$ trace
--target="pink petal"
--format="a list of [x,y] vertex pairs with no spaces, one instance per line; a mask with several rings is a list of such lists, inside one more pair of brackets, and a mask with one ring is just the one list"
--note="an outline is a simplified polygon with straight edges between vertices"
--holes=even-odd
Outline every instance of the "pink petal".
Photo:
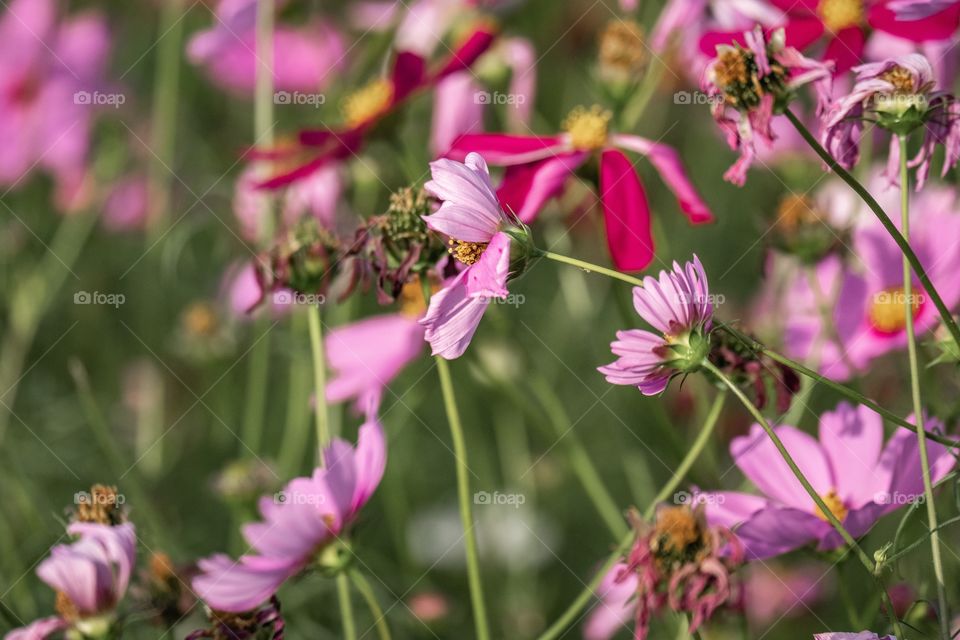
[[835,73],[843,73],[862,62],[866,36],[860,27],[851,27],[842,30],[829,42],[823,57],[824,60],[834,60],[836,64]]
[[819,437],[831,465],[838,492],[848,508],[857,508],[874,500],[878,491],[883,491],[889,483],[889,476],[878,471],[877,464],[884,441],[883,422],[879,415],[864,406],[855,407],[842,401],[834,411],[823,412],[820,418]]
[[562,191],[567,179],[589,156],[588,152],[565,153],[527,164],[509,166],[497,191],[497,195],[504,209],[513,213],[524,223],[531,223],[549,199],[557,195]]
[[474,80],[472,74],[467,71],[450,75],[437,83],[434,96],[434,104],[430,143],[430,150],[437,156],[445,155],[455,140],[462,135],[482,130],[483,126],[483,105],[477,98],[482,89]]
[[202,572],[193,578],[192,586],[197,595],[211,607],[218,610],[239,613],[253,610],[272,596],[284,581],[296,574],[302,567],[275,560],[266,560],[254,557],[244,557],[236,561],[223,554],[200,560],[198,566]]
[[452,52],[448,59],[435,74],[434,79],[439,80],[453,73],[470,68],[479,57],[489,49],[495,38],[495,34],[485,28],[479,28],[468,36],[456,50]]
[[[608,640],[632,620],[636,606],[634,600],[638,587],[638,579],[635,573],[627,573],[627,565],[621,562],[616,564],[606,573],[596,591],[599,601],[590,613],[584,628],[584,639],[589,640]],[[626,573],[624,579],[618,580],[619,576]]]
[[642,270],[650,264],[654,255],[654,243],[651,231],[649,206],[642,186],[631,163],[623,153],[617,150],[607,149],[602,152],[600,164],[600,197],[603,208],[609,250],[616,268],[626,271]]
[[747,557],[754,560],[774,557],[808,544],[818,539],[820,533],[826,523],[810,512],[789,508],[766,508],[755,513],[736,530],[737,536],[743,544]]
[[430,163],[432,179],[425,184],[425,189],[443,202],[436,212],[424,218],[428,226],[435,231],[465,242],[489,242],[504,220],[490,180],[486,164],[480,154],[470,153],[464,164],[443,158]]
[[462,355],[468,346],[490,301],[491,300],[469,295],[466,283],[468,271],[465,270],[447,284],[442,290],[431,297],[427,314],[420,322],[425,328],[425,338],[431,346],[433,355],[439,355],[447,359],[454,359]]
[[477,262],[469,267],[466,271],[466,287],[469,296],[488,299],[505,297],[509,294],[506,285],[509,274],[511,239],[509,235],[501,232],[496,234],[492,239]]
[[479,153],[492,164],[506,166],[537,161],[563,152],[564,147],[560,137],[519,136],[504,134],[466,134],[455,140],[449,151],[449,157],[456,159],[464,158],[470,151]]
[[960,4],[957,4],[939,13],[917,20],[904,20],[898,19],[894,11],[887,6],[888,2],[878,2],[870,8],[867,18],[871,27],[914,42],[921,42],[935,40],[945,40],[951,38],[960,24]]

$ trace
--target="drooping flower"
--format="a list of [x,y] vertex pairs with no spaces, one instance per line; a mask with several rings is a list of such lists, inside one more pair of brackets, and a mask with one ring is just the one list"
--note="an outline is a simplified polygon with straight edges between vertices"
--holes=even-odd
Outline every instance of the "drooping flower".
[[702,80],[702,87],[711,98],[711,113],[725,135],[730,148],[740,152],[740,159],[724,174],[724,179],[741,186],[745,183],[747,171],[757,156],[756,143],[758,139],[769,146],[774,140],[771,124],[773,118],[783,113],[795,96],[795,89],[809,83],[814,83],[818,94],[818,113],[826,108],[831,82],[831,65],[806,58],[796,49],[785,45],[783,29],[777,29],[767,35],[759,24],[751,31],[744,32],[732,45],[721,44],[716,46],[717,57],[709,64]]
[[385,118],[395,112],[417,93],[435,87],[437,83],[451,75],[469,68],[493,43],[495,35],[490,23],[480,22],[466,38],[437,66],[428,70],[428,61],[420,55],[408,50],[401,50],[396,54],[389,76],[376,79],[347,97],[341,104],[342,125],[334,128],[306,129],[300,132],[296,143],[271,150],[253,152],[253,157],[278,161],[285,167],[259,184],[263,188],[278,188],[304,178],[320,168],[358,153]]
[[[880,517],[910,503],[924,492],[916,433],[902,428],[884,444],[883,422],[880,416],[866,407],[840,403],[835,410],[820,415],[819,440],[791,426],[775,426],[776,432],[806,477],[833,514],[854,537],[865,535]],[[718,491],[705,500],[709,523],[731,527],[742,542],[749,557],[762,559],[776,556],[814,542],[822,551],[842,546],[843,540],[794,476],[760,425],[754,424],[749,434],[731,440],[730,450],[735,463],[763,495]],[[936,443],[927,442],[933,480],[943,478],[954,466],[954,459],[946,448]],[[944,426],[933,418],[927,420],[928,427],[938,431]]]
[[[859,200],[852,215],[855,221],[849,259],[832,254],[814,266],[815,280],[802,270],[791,275],[775,305],[777,315],[784,317],[783,338],[786,352],[792,357],[808,360],[824,375],[837,380],[844,380],[866,369],[874,359],[892,351],[904,349],[907,343],[905,321],[907,306],[912,307],[917,335],[928,333],[940,323],[939,315],[918,280],[913,283],[913,296],[908,300],[903,291],[901,257],[898,246]],[[916,196],[913,211],[914,222],[911,243],[932,282],[949,309],[955,309],[960,301],[960,284],[954,276],[960,268],[960,248],[949,239],[960,233],[960,214],[953,189],[931,186]],[[897,191],[883,188],[884,179],[877,175],[868,184],[882,206],[896,209]],[[830,320],[824,319],[823,304]]]
[[443,203],[438,210],[424,218],[431,230],[448,238],[450,254],[465,267],[460,273],[446,281],[442,289],[431,297],[426,315],[420,322],[425,330],[425,340],[431,344],[433,354],[449,359],[457,358],[466,350],[489,304],[508,295],[506,285],[511,273],[512,222],[501,209],[491,183],[486,162],[478,153],[469,153],[464,163],[443,159],[431,163],[432,178],[424,187]]
[[106,22],[100,13],[87,12],[69,16],[59,15],[59,4],[50,0],[15,0],[4,5],[0,23],[0,137],[4,142],[0,157],[0,185],[8,189],[22,183],[34,169],[43,169],[54,177],[56,185],[55,202],[63,209],[74,210],[85,203],[87,193],[88,157],[93,118],[105,88],[103,78],[110,46],[110,38]]
[[67,532],[78,538],[74,543],[54,546],[50,554],[37,568],[37,576],[57,592],[56,605],[58,616],[39,620],[24,628],[15,630],[6,636],[7,640],[41,640],[61,631],[71,630],[83,637],[98,638],[107,637],[115,622],[115,609],[127,591],[136,556],[136,536],[133,524],[125,523],[114,526],[89,522],[75,522],[67,526]]
[[688,178],[677,153],[672,147],[630,134],[616,134],[609,131],[610,112],[594,105],[590,110],[579,107],[573,110],[564,122],[565,132],[555,136],[521,136],[505,134],[466,134],[455,142],[449,155],[457,159],[469,152],[481,153],[490,163],[508,167],[496,195],[504,207],[526,223],[532,221],[548,200],[561,192],[568,178],[581,166],[595,156],[599,156],[599,198],[603,208],[609,250],[617,269],[632,271],[646,268],[654,258],[654,242],[652,237],[649,202],[632,162],[621,149],[631,151],[647,158],[676,197],[681,209],[692,224],[710,223],[714,217]]
[[324,467],[316,469],[312,476],[293,479],[279,494],[260,498],[259,507],[263,521],[244,525],[242,533],[253,552],[234,560],[222,553],[201,560],[198,564],[202,572],[192,582],[194,590],[213,610],[234,613],[244,613],[256,610],[273,597],[283,583],[319,559],[345,533],[374,492],[382,477],[386,462],[386,445],[382,427],[374,415],[367,415],[367,421],[360,428],[356,448],[342,440],[336,439],[323,451]]
[[651,616],[666,608],[691,615],[689,629],[692,634],[722,606],[736,602],[740,595],[740,589],[732,580],[731,574],[743,559],[742,549],[735,536],[725,527],[708,525],[700,508],[660,506],[653,525],[647,524],[634,514],[634,525],[637,531],[637,538],[626,559],[612,567],[599,586],[597,594],[601,601],[587,620],[584,632],[585,640],[609,640],[632,619],[634,623],[634,640],[644,640],[648,634]]
[[907,135],[919,127],[924,127],[924,140],[918,154],[907,163],[912,168],[917,168],[917,191],[922,188],[929,172],[935,146],[939,144],[945,147],[943,175],[960,160],[960,104],[954,96],[941,91],[935,91],[934,72],[927,59],[918,53],[855,67],[856,81],[850,93],[834,101],[823,116],[822,143],[840,165],[850,169],[859,159],[859,145],[865,120],[872,121],[895,134],[891,139],[888,170],[888,176],[892,183],[898,183],[899,144],[896,136]]
[[[843,72],[864,61],[865,48],[874,35],[891,36],[917,43],[949,39],[960,24],[960,7],[943,6],[937,11],[929,12],[924,16],[914,10],[911,20],[896,15],[898,0],[802,0],[795,2],[788,0],[769,0],[770,6],[785,11],[786,19],[784,26],[787,45],[803,51],[822,41],[827,43],[821,59],[835,62],[837,73]],[[704,44],[708,46],[727,41],[730,34],[714,33],[706,35]]]
[[644,395],[660,394],[675,375],[697,370],[709,353],[713,308],[706,275],[698,257],[694,256],[693,262],[688,262],[682,267],[675,262],[672,271],[661,271],[658,278],[646,276],[643,287],[635,287],[633,291],[634,307],[638,314],[659,333],[638,329],[617,331],[617,340],[610,345],[613,352],[619,359],[598,369],[611,384],[637,386]]
[[[257,54],[256,31],[257,0],[220,0],[215,10],[213,26],[192,36],[187,45],[187,56],[192,63],[202,67],[212,81],[227,90],[242,95],[253,95],[258,66],[264,64]],[[343,36],[328,22],[314,21],[307,25],[295,27],[281,23],[276,25],[273,34],[272,70],[273,84],[276,91],[316,93],[323,90],[346,64],[348,50]],[[280,6],[287,3],[281,1],[276,4]]]

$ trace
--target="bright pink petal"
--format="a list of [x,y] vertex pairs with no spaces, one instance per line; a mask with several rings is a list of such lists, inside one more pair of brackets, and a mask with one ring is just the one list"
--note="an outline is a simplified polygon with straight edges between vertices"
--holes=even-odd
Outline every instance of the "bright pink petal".
[[810,512],[789,508],[766,508],[755,513],[735,531],[743,545],[748,559],[764,559],[774,557],[811,543],[818,539],[825,523]]
[[197,595],[212,608],[218,610],[239,613],[253,610],[274,595],[283,582],[297,573],[302,567],[273,559],[269,560],[255,557],[245,557],[236,561],[223,554],[200,560],[198,563],[201,573],[192,579],[192,586]]
[[754,514],[770,504],[764,497],[744,493],[729,491],[703,493],[707,520],[711,526],[722,526],[732,529],[741,523],[747,520]]
[[811,17],[797,18],[792,18],[785,26],[786,45],[801,50],[805,49],[819,39],[824,33],[824,27],[822,22],[816,16]]
[[448,154],[450,158],[461,159],[471,152],[478,152],[491,164],[502,166],[509,166],[537,161],[564,152],[564,147],[560,137],[519,136],[504,134],[466,134],[454,141]]
[[396,57],[391,76],[393,91],[392,101],[395,104],[405,99],[415,90],[422,86],[426,77],[426,62],[422,57],[412,52],[402,51]]
[[868,21],[871,27],[914,42],[921,42],[935,40],[944,40],[952,37],[960,25],[960,4],[955,4],[951,7],[939,13],[917,20],[906,20],[898,19],[895,12],[888,7],[886,2],[878,2],[871,7],[868,13]]
[[649,205],[643,188],[629,159],[619,150],[609,149],[603,151],[600,164],[600,197],[603,208],[609,250],[616,268],[626,271],[642,270],[650,264],[654,255],[654,243],[651,230]]
[[831,39],[823,56],[824,60],[834,60],[836,64],[835,72],[839,74],[847,71],[862,62],[866,37],[861,27],[850,27],[839,32],[835,37]]
[[25,627],[15,629],[6,634],[4,640],[45,640],[51,637],[56,633],[67,629],[70,625],[64,620],[58,617],[50,617],[37,620]]
[[439,80],[453,73],[470,68],[479,57],[489,49],[495,38],[495,33],[484,28],[479,28],[469,35],[457,49],[453,51],[448,59],[435,74],[434,79]]
[[497,195],[504,209],[513,213],[524,223],[531,223],[549,199],[558,195],[562,190],[568,178],[589,156],[589,152],[571,152],[561,154],[528,164],[509,166],[497,191]]
[[466,285],[468,296],[489,299],[506,297],[509,293],[506,287],[507,280],[509,275],[511,238],[503,232],[495,234],[477,262],[466,270]]

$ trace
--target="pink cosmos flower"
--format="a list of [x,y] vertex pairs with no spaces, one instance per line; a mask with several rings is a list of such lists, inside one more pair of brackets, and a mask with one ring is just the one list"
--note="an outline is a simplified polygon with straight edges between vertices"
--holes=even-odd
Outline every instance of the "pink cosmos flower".
[[[820,419],[819,440],[791,426],[775,427],[776,432],[804,474],[832,512],[855,538],[866,534],[879,518],[909,503],[924,492],[916,434],[907,429],[900,429],[884,446],[882,417],[865,407],[841,403],[835,410],[823,413]],[[754,423],[749,434],[731,440],[730,450],[734,461],[744,474],[764,495],[717,491],[705,499],[708,522],[730,527],[745,546],[747,555],[754,559],[770,558],[814,542],[823,551],[843,545],[842,539],[793,475],[760,425]],[[947,448],[935,443],[927,443],[934,482],[942,478],[954,467],[954,460]],[[942,431],[943,424],[931,417],[927,427]]]
[[609,640],[633,618],[634,624],[633,640],[646,640],[652,615],[665,608],[690,614],[690,633],[694,632],[723,605],[736,602],[740,598],[739,588],[732,580],[732,573],[743,560],[742,549],[735,536],[725,527],[707,525],[700,510],[694,511],[687,506],[665,507],[658,509],[654,525],[649,525],[636,518],[637,539],[626,560],[615,565],[604,577],[596,592],[601,601],[588,618],[584,630],[585,640]]
[[804,614],[824,598],[827,589],[824,584],[829,581],[830,571],[826,567],[814,563],[791,567],[772,565],[766,563],[755,563],[749,566],[749,574],[746,580],[744,598],[745,613],[752,624],[756,627],[766,630],[772,625]]
[[858,633],[850,632],[830,632],[814,635],[814,640],[897,640],[894,636],[889,635],[882,638],[876,633],[867,631],[863,631]]
[[[823,116],[822,144],[844,168],[851,168],[859,160],[859,144],[865,119],[869,118],[896,133],[905,135],[920,126],[924,127],[924,141],[917,155],[909,161],[909,166],[917,169],[917,191],[923,188],[937,143],[944,145],[946,151],[942,172],[943,176],[960,161],[960,103],[952,95],[934,90],[934,72],[928,60],[920,54],[910,54],[856,67],[856,81],[851,92],[833,102]],[[891,151],[889,155],[888,175],[893,183],[897,180],[899,157],[899,145],[895,135],[891,140]]]
[[675,262],[672,271],[661,271],[658,278],[647,276],[644,280],[644,286],[633,288],[633,301],[636,312],[658,332],[656,333],[638,329],[617,331],[617,340],[610,345],[613,353],[619,357],[617,361],[598,369],[611,384],[636,386],[645,395],[660,394],[675,375],[698,368],[709,351],[713,309],[706,275],[697,255],[682,267]]
[[[876,219],[866,212],[852,214],[858,223],[852,233],[852,252],[856,261],[848,265],[838,256],[829,256],[815,267],[819,291],[812,289],[812,282],[806,273],[796,273],[784,293],[781,314],[786,320],[783,334],[785,349],[791,357],[815,361],[821,373],[834,379],[844,380],[867,368],[876,357],[906,347],[905,315],[908,305],[912,306],[917,336],[922,335],[939,325],[939,315],[918,281],[913,284],[914,296],[908,301],[903,292],[899,249]],[[929,187],[916,196],[913,209],[914,222],[911,243],[933,283],[949,308],[955,309],[960,301],[960,281],[954,276],[960,269],[960,248],[953,240],[960,232],[960,212],[952,189]],[[898,207],[896,190],[882,189],[876,177],[870,185],[883,207]],[[825,298],[832,309],[832,326],[825,326],[817,299]]]
[[6,640],[41,640],[61,631],[73,630],[82,635],[102,635],[113,623],[115,609],[126,592],[135,562],[136,550],[136,538],[134,526],[129,523],[112,526],[104,524],[76,522],[68,525],[67,532],[79,538],[74,543],[55,546],[48,557],[37,568],[37,576],[58,593],[57,608],[60,615],[39,620],[26,627],[12,631],[6,636]]
[[236,613],[251,611],[270,599],[284,582],[314,562],[322,551],[342,536],[372,495],[382,478],[386,462],[386,444],[382,427],[374,415],[368,415],[367,420],[360,428],[356,448],[337,438],[323,452],[325,467],[316,469],[312,476],[293,479],[278,495],[261,497],[259,506],[263,521],[244,525],[242,533],[253,552],[234,560],[223,554],[218,554],[199,561],[198,565],[202,572],[192,582],[194,590],[212,609]]
[[[223,88],[240,95],[251,95],[254,89],[258,63],[256,51],[256,0],[220,0],[215,12],[214,26],[196,34],[187,43],[187,54],[193,64],[203,67],[210,79]],[[278,24],[273,33],[273,80],[276,91],[298,91],[314,93],[323,90],[345,65],[347,49],[342,35],[328,23],[315,21],[299,28]]]
[[431,344],[433,354],[449,359],[457,358],[466,350],[488,305],[496,298],[508,296],[506,284],[510,274],[511,237],[506,231],[511,223],[500,207],[489,177],[489,170],[482,156],[471,152],[464,163],[443,159],[431,162],[432,179],[425,184],[425,189],[443,202],[438,210],[423,218],[431,230],[449,238],[450,252],[465,268],[457,275],[447,281],[442,289],[431,297],[426,315],[420,322],[425,330],[425,340]]
[[271,150],[251,152],[252,157],[292,164],[293,168],[283,170],[259,184],[260,188],[277,188],[302,179],[322,167],[356,154],[385,118],[399,109],[415,94],[431,88],[448,76],[469,68],[493,43],[495,35],[489,25],[480,22],[455,50],[434,69],[427,70],[427,60],[419,54],[409,51],[398,51],[389,77],[377,79],[348,97],[343,103],[343,125],[336,128],[306,129],[300,132],[296,143]]
[[673,148],[635,135],[608,133],[611,113],[595,106],[589,110],[577,107],[564,122],[565,133],[548,137],[501,134],[468,134],[459,138],[451,147],[450,157],[462,158],[469,152],[481,153],[492,164],[508,167],[497,194],[502,205],[525,223],[531,222],[549,199],[560,193],[568,177],[595,155],[599,154],[599,197],[603,207],[608,246],[617,269],[632,271],[645,269],[654,258],[654,243],[651,230],[650,207],[642,184],[631,161],[620,149],[625,149],[644,156],[650,161],[677,198],[682,210],[694,225],[713,221],[712,214],[688,178],[677,153]]
[[[770,5],[785,12],[786,45],[803,51],[821,41],[827,42],[822,60],[835,62],[836,73],[841,73],[862,62],[869,34],[878,33],[918,42],[950,39],[960,23],[960,5],[942,6],[938,12],[912,12],[912,19],[905,19],[898,16],[893,8],[903,11],[902,1],[889,0],[769,0]],[[703,45],[711,48],[718,43],[728,42],[733,33],[714,33],[705,36]]]
[[716,45],[716,57],[708,66],[701,85],[711,98],[711,113],[725,135],[729,146],[740,153],[740,158],[724,175],[724,179],[741,187],[745,182],[747,172],[757,155],[756,142],[758,138],[769,146],[775,141],[771,125],[773,118],[784,111],[797,88],[809,83],[814,83],[818,94],[818,115],[827,107],[831,81],[830,65],[805,58],[797,49],[785,46],[783,29],[778,29],[767,35],[759,25],[751,31],[746,32],[732,45]]
[[87,12],[68,17],[58,15],[58,4],[50,0],[14,0],[5,5],[0,21],[0,138],[4,141],[0,156],[0,186],[12,187],[20,183],[35,168],[42,168],[54,177],[57,190],[55,201],[70,209],[81,205],[86,186],[87,160],[95,106],[93,98],[95,92],[104,90],[102,77],[107,63],[110,41],[106,22],[99,13]]
[[334,373],[326,388],[327,401],[339,402],[349,399],[354,399],[358,408],[379,407],[384,388],[423,351],[424,329],[419,322],[420,315],[401,312],[371,317],[334,329],[327,334],[325,341],[325,350],[329,364]]

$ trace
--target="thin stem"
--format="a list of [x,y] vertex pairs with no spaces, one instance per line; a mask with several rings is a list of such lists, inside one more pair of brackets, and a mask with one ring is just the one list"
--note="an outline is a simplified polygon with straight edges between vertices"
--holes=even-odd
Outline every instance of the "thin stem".
[[596,265],[585,261],[544,250],[540,250],[538,255],[559,262],[577,267],[588,272],[596,272],[628,283],[640,287],[644,286],[642,280],[628,275],[615,270]]
[[[330,440],[328,411],[325,392],[326,382],[326,368],[320,309],[319,305],[309,305],[307,312],[314,377],[314,390],[315,400],[314,415],[318,446],[318,452],[322,452],[323,448],[328,444]],[[323,466],[322,454],[320,456],[319,466]]]
[[[873,410],[887,420],[903,428],[915,431],[916,425],[884,408],[870,398],[847,386],[827,378],[798,362],[768,348],[753,338],[724,323],[717,323],[724,329],[739,340],[750,349],[792,369],[840,393],[846,397]],[[925,431],[925,437],[931,440],[952,448],[960,448],[960,441],[954,440],[934,432]]]
[[456,461],[456,473],[459,507],[465,542],[468,579],[474,617],[477,640],[489,640],[489,630],[480,572],[479,560],[471,506],[472,497],[470,489],[466,446],[448,362],[438,355],[435,359],[439,375],[446,413],[450,428]]
[[350,587],[347,575],[342,572],[337,575],[336,580],[340,612],[343,629],[343,636],[344,640],[356,640],[357,637],[350,591]]
[[365,601],[373,618],[380,640],[391,640],[391,636],[389,627],[386,623],[386,618],[369,583],[360,571],[353,569],[349,569],[349,576],[354,585]]
[[884,586],[875,573],[875,565],[812,486],[792,457],[775,431],[757,408],[727,376],[709,361],[705,361],[703,366],[729,388],[764,430],[794,475],[822,514],[852,550],[876,582],[897,638],[905,638],[901,625]]
[[561,441],[566,449],[570,463],[580,482],[597,511],[615,538],[619,539],[628,533],[628,528],[617,504],[608,491],[585,449],[582,442],[573,429],[568,417],[554,391],[543,379],[539,379],[532,386],[534,392],[537,396],[554,428],[554,433]]
[[873,212],[900,249],[933,302],[957,345],[960,345],[960,328],[927,275],[919,259],[907,241],[881,207],[865,187],[847,171],[824,149],[796,115],[787,109],[785,114],[804,139],[829,167],[833,171],[850,186]]
[[269,381],[270,346],[271,341],[269,326],[266,320],[261,319],[256,325],[259,338],[252,348],[247,373],[243,421],[241,430],[243,450],[248,456],[256,456],[260,454],[268,385]]
[[627,132],[636,128],[656,90],[666,68],[665,63],[653,64],[648,68],[641,84],[628,101],[621,115],[621,131]]
[[[298,471],[303,461],[303,453],[307,449],[310,437],[310,409],[309,404],[310,390],[312,386],[310,361],[299,352],[292,355],[289,367],[289,373],[287,381],[288,391],[285,422],[283,437],[277,457],[278,466],[284,476],[298,475]],[[306,332],[305,319],[302,314],[294,314],[291,318],[291,332],[297,341],[303,338]]]
[[667,500],[680,484],[709,441],[714,431],[727,396],[726,390],[721,390],[715,398],[713,403],[709,410],[700,432],[684,458],[674,472],[671,478],[661,489],[648,506],[644,513],[644,518],[650,520],[654,515],[657,505]]
[[[933,493],[929,459],[924,428],[924,410],[921,395],[918,358],[914,322],[914,314],[911,267],[905,256],[903,262],[903,293],[905,300],[905,328],[907,336],[908,357],[911,377],[911,394],[916,425],[927,514],[932,557],[936,582],[939,608],[938,615],[942,635],[945,640],[950,638],[950,619],[946,594],[943,566],[939,541],[938,522]],[[907,161],[907,137],[900,134],[899,139],[900,190],[901,194],[901,227],[904,238],[909,242],[909,181]]]
[[[615,549],[561,616],[543,633],[539,636],[537,640],[552,640],[561,636],[569,626],[576,621],[595,593],[601,581],[631,545],[636,535],[631,531],[620,539]],[[657,504],[671,494],[681,482],[686,472],[690,469],[705,447],[715,429],[726,394],[721,392],[714,401],[697,438],[667,484],[659,491],[656,497],[645,510],[644,517],[648,520],[652,517]]]

